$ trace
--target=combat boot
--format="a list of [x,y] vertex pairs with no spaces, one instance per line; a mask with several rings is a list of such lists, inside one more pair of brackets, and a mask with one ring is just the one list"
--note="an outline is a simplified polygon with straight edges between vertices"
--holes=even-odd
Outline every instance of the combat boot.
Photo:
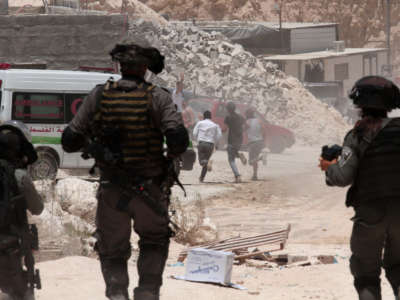
[[380,292],[377,288],[370,287],[372,288],[364,288],[358,291],[359,295],[359,300],[382,300]]
[[100,256],[101,268],[106,285],[106,295],[108,299],[113,300],[129,300],[128,290],[129,280],[127,268],[127,262],[125,258],[116,258],[110,259]]
[[167,242],[164,244],[148,244],[139,242],[139,246],[140,250],[139,256],[137,264],[139,279],[139,285],[134,291],[134,300],[159,300],[159,291],[162,284],[162,276],[168,255],[168,251],[169,243]]
[[139,288],[135,288],[134,291],[134,300],[159,300],[159,295],[157,292],[157,294],[147,290],[143,290]]

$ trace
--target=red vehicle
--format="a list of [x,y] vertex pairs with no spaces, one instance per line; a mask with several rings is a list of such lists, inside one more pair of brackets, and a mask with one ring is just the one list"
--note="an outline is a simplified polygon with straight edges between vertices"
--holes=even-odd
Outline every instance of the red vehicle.
[[[291,147],[295,142],[294,134],[289,130],[283,127],[271,124],[259,113],[253,108],[257,117],[261,121],[264,131],[264,135],[266,138],[265,145],[272,153],[280,153],[284,151],[284,149]],[[223,123],[227,113],[225,108],[226,102],[215,99],[203,97],[191,98],[188,103],[201,119],[204,111],[209,110],[212,114],[212,120],[221,127],[222,131],[226,133],[227,126]],[[245,116],[245,112],[248,108],[252,108],[251,106],[246,104],[236,103],[237,111],[239,113],[243,116]],[[224,137],[220,143],[219,148],[224,147],[227,141],[227,135],[224,133]],[[247,136],[244,132],[243,142],[245,147],[247,144]]]

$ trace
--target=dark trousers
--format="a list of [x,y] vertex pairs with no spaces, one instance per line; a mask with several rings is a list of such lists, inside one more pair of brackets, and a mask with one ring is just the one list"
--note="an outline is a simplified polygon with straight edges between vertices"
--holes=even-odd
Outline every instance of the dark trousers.
[[356,209],[356,215],[354,221],[353,230],[351,238],[351,245],[352,255],[350,261],[350,265],[351,271],[354,277],[354,285],[358,291],[367,288],[374,290],[380,295],[380,282],[381,266],[385,269],[387,278],[391,285],[396,296],[400,285],[400,202],[398,198],[394,201],[385,205],[375,205],[361,206]]
[[200,178],[203,179],[205,178],[207,171],[207,167],[210,157],[211,157],[214,150],[214,144],[209,142],[200,141],[198,145],[198,154],[199,162],[202,167]]
[[12,300],[22,300],[26,296],[27,290],[27,285],[26,276],[24,273],[22,266],[21,256],[18,252],[13,254],[0,254],[0,288],[2,291],[10,296]]
[[[129,279],[127,269],[127,261],[131,254],[130,240],[132,228],[132,220],[134,220],[133,228],[140,238],[139,245],[140,252],[137,264],[139,276],[139,284],[134,293],[148,292],[154,294],[157,299],[162,280],[162,275],[168,255],[169,239],[171,235],[168,216],[159,214],[145,202],[149,199],[143,196],[133,195],[125,211],[117,210],[117,204],[121,196],[122,189],[118,186],[109,184],[101,184],[98,193],[98,205],[96,218],[97,232],[97,250],[99,254],[103,275],[106,285],[106,296],[111,299],[118,296],[128,300],[128,293]],[[153,200],[158,200],[167,211],[169,199],[163,196],[158,184],[153,183],[149,191]]]
[[228,157],[228,161],[233,172],[235,177],[241,176],[240,175],[239,171],[235,162],[235,159],[239,157],[239,152],[241,145],[236,145],[228,144],[227,149]]

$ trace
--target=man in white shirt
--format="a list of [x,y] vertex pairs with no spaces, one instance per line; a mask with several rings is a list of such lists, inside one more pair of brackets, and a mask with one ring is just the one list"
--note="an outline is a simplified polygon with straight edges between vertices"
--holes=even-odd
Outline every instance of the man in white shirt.
[[210,111],[205,111],[203,115],[204,120],[198,122],[195,127],[193,131],[193,136],[198,142],[198,152],[199,162],[202,167],[200,178],[199,177],[200,182],[203,182],[207,171],[211,171],[211,162],[210,158],[214,150],[216,144],[222,136],[221,130],[218,124],[217,124],[210,120],[212,116]]

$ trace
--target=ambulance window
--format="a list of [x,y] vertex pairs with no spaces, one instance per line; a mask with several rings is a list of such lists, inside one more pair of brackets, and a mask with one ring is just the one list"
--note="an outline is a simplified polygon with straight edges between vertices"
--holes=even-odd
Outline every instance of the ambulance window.
[[83,102],[83,100],[86,96],[88,94],[65,94],[65,122],[68,123],[72,120],[75,115]]
[[64,123],[64,96],[61,94],[17,92],[13,94],[13,102],[12,113],[13,119],[23,121],[27,123],[34,123],[57,124]]

